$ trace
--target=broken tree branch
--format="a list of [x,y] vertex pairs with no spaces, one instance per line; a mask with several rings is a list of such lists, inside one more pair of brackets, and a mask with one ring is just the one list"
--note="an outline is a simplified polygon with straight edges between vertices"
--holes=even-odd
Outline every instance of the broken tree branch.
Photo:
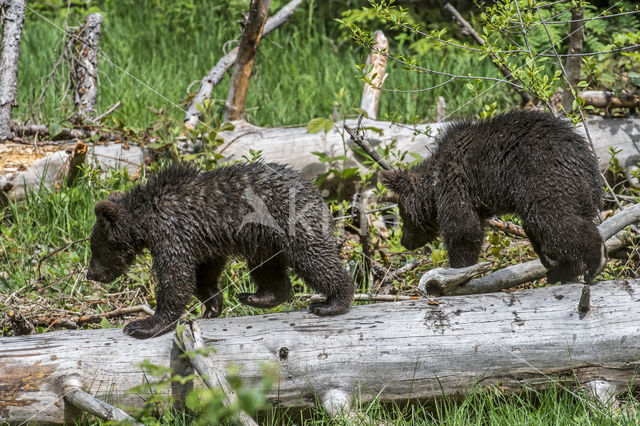
[[224,121],[230,121],[243,119],[246,95],[248,90],[250,77],[252,73],[255,58],[262,35],[262,31],[267,19],[271,0],[251,0],[248,21],[244,26],[237,57],[231,79],[228,95],[225,104]]
[[393,170],[393,166],[384,158],[371,146],[367,140],[366,135],[364,131],[360,126],[365,115],[361,114],[358,120],[357,126],[355,131],[351,129],[348,125],[344,124],[344,129],[350,136],[353,142],[357,144],[361,148],[379,165],[385,170]]
[[374,32],[374,43],[371,49],[372,52],[369,56],[366,63],[366,69],[371,68],[367,74],[366,78],[372,83],[365,82],[362,95],[360,108],[365,111],[368,117],[376,120],[378,112],[381,93],[381,89],[388,74],[386,73],[387,55],[389,47],[389,42],[382,31],[378,30]]
[[[213,390],[219,388],[222,390],[225,396],[222,403],[226,406],[234,405],[237,401],[237,395],[222,372],[217,368],[212,359],[206,356],[207,350],[200,328],[196,322],[191,322],[189,327],[184,327],[180,336],[176,335],[173,340],[189,358],[190,361],[208,388]],[[241,411],[237,416],[237,420],[241,425],[250,426],[259,426],[245,411]]]
[[[215,86],[217,86],[224,76],[226,72],[236,61],[238,53],[238,47],[236,47],[221,58],[218,62],[209,72],[205,78],[201,81],[199,89],[188,108],[184,120],[184,126],[188,129],[195,129],[196,126],[201,116],[198,106],[203,104],[205,99],[209,99]],[[298,6],[301,4],[302,0],[293,0],[284,6],[273,16],[267,20],[262,33],[263,37],[267,35],[288,20]]]
[[20,45],[25,12],[25,0],[12,0],[8,2],[0,2],[0,14],[2,18],[2,24],[3,30],[0,57],[0,142],[4,141],[12,136],[11,127],[11,115],[13,106],[17,104],[17,87],[18,65],[20,53]]
[[64,396],[64,400],[78,409],[108,421],[121,421],[138,426],[142,426],[142,423],[137,422],[135,419],[122,410],[96,398],[82,390],[79,378],[73,376],[62,379],[61,392]]

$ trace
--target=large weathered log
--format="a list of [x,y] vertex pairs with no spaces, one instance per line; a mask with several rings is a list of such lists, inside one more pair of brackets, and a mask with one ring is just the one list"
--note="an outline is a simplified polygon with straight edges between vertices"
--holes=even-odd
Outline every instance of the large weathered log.
[[[240,159],[251,150],[262,150],[262,156],[265,160],[285,163],[301,171],[306,178],[315,178],[328,170],[329,165],[320,161],[312,152],[321,152],[330,156],[346,155],[349,159],[346,163],[346,167],[359,167],[363,170],[367,169],[363,162],[370,159],[354,155],[351,149],[344,153],[343,136],[347,141],[348,147],[353,145],[339,123],[325,135],[324,131],[313,134],[307,133],[306,127],[294,128],[261,128],[244,123],[238,126],[232,131],[218,133],[227,141],[223,154],[230,159]],[[609,166],[610,155],[609,146],[619,150],[616,157],[623,168],[635,167],[640,159],[640,117],[621,118],[588,116],[587,120],[601,168],[605,169]],[[395,150],[417,153],[425,158],[429,156],[436,136],[447,123],[437,123],[413,125],[395,124],[389,122],[364,119],[361,124],[366,128],[371,127],[382,130],[382,134],[378,134],[370,130],[366,130],[368,140],[374,148],[392,144]],[[357,127],[358,119],[346,120],[346,125],[352,128]],[[578,132],[584,135],[583,126],[577,126]],[[407,161],[413,160],[411,156],[406,156]]]
[[249,80],[252,73],[256,53],[262,36],[262,32],[268,16],[271,0],[251,0],[248,19],[244,26],[237,57],[232,74],[228,95],[225,104],[224,121],[230,121],[243,119],[244,113],[244,106],[249,84]]
[[[8,179],[13,188],[6,194],[13,199],[22,199],[27,189],[48,188],[58,185],[64,185],[70,170],[74,165],[72,161],[73,149],[59,151],[32,163],[27,170],[15,174]],[[101,145],[91,145],[85,149],[83,161],[96,167],[105,170],[116,168],[126,168],[131,176],[139,172],[141,166],[145,164],[147,153],[142,147],[135,145],[111,144],[107,146]]]
[[[220,82],[227,71],[236,60],[238,52],[237,46],[220,59],[216,65],[211,69],[205,78],[201,81],[199,89],[188,109],[185,116],[184,123],[185,127],[189,129],[194,129],[202,113],[198,109],[198,105],[202,105],[205,99],[209,99],[214,88]],[[298,6],[301,4],[302,0],[293,0],[284,6],[273,16],[267,20],[262,33],[263,37],[267,35],[288,20]]]
[[[205,343],[216,348],[207,356],[222,372],[232,366],[247,385],[257,385],[263,376],[262,363],[271,363],[279,369],[279,380],[267,396],[271,403],[284,407],[313,406],[317,396],[329,406],[329,395],[341,395],[341,400],[349,400],[352,394],[366,401],[377,397],[382,401],[437,398],[443,395],[458,396],[478,385],[499,385],[506,392],[519,391],[524,385],[540,388],[553,382],[568,386],[600,379],[624,389],[639,383],[634,379],[640,364],[640,302],[640,280],[600,282],[592,286],[592,309],[581,319],[574,307],[583,286],[570,284],[505,294],[442,297],[436,305],[424,300],[357,306],[341,317],[323,318],[304,312],[296,312],[198,321]],[[149,340],[137,340],[125,335],[118,328],[81,331],[61,331],[38,335],[3,338],[0,360],[0,421],[61,422],[68,419],[69,407],[61,395],[59,379],[76,376],[83,391],[121,407],[139,407],[149,395],[125,393],[134,386],[155,381],[138,366],[145,359],[185,375],[193,372],[187,359],[181,358],[170,334]],[[180,401],[193,383],[176,384],[164,391]]]
[[18,64],[20,52],[20,46],[25,10],[25,0],[2,0],[0,3],[0,12],[3,30],[0,58],[0,143],[12,136],[10,122],[12,109],[17,101],[17,86]]

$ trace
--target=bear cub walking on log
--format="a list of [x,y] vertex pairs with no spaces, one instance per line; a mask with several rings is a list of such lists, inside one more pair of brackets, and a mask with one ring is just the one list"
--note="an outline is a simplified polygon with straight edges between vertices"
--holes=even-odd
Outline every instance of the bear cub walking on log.
[[240,255],[247,259],[250,274],[257,285],[256,293],[243,293],[238,296],[242,303],[259,308],[274,307],[286,301],[292,289],[287,270],[289,266],[313,289],[326,296],[326,301],[310,303],[310,312],[321,316],[338,315],[348,310],[354,294],[354,283],[342,264],[332,232],[332,220],[327,208],[314,185],[283,165],[257,162],[234,165],[204,172],[185,164],[173,165],[151,177],[146,184],[137,186],[125,193],[113,193],[105,200],[95,204],[96,221],[89,239],[92,253],[87,278],[108,283],[126,271],[137,254],[148,247],[153,259],[153,270],[158,281],[156,312],[151,318],[129,322],[123,331],[137,338],[148,338],[170,331],[183,313],[193,294],[207,307],[203,317],[217,317],[222,311],[223,297],[218,288],[218,279],[229,255]]
[[604,195],[597,162],[586,140],[574,131],[570,123],[543,112],[514,111],[481,121],[461,121],[452,124],[443,131],[430,157],[418,165],[406,171],[380,171],[381,180],[398,195],[399,209],[403,222],[401,243],[408,249],[413,250],[433,240],[440,231],[448,249],[451,268],[458,268],[475,264],[478,260],[485,229],[484,220],[495,215],[517,213],[522,220],[524,230],[547,272],[549,282],[568,282],[582,275],[589,284],[604,267],[606,258],[603,241],[594,222]]

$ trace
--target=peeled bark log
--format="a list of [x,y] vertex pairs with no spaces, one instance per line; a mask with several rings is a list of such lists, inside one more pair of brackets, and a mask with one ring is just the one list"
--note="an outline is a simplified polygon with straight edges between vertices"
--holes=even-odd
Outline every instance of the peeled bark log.
[[[516,292],[439,298],[439,305],[425,300],[355,306],[347,313],[338,317],[318,317],[304,311],[198,321],[205,344],[215,346],[207,358],[224,372],[232,365],[246,385],[255,386],[262,380],[262,363],[270,363],[279,369],[279,380],[266,396],[273,405],[284,407],[312,406],[318,397],[327,407],[342,406],[354,397],[367,401],[377,398],[384,402],[459,396],[478,386],[498,385],[506,393],[516,392],[527,386],[540,389],[552,385],[573,386],[599,379],[624,389],[639,384],[634,380],[640,361],[640,340],[634,337],[640,332],[640,280],[599,282],[592,285],[592,308],[582,319],[575,309],[582,285],[570,284]],[[0,368],[0,421],[62,422],[71,420],[67,402],[61,396],[59,378],[75,376],[83,391],[121,407],[140,407],[149,395],[125,393],[131,387],[156,380],[141,370],[139,364],[145,359],[183,375],[191,374],[193,370],[188,360],[182,358],[170,334],[147,340],[138,340],[125,335],[118,329],[52,332],[39,335],[3,338]],[[188,382],[184,386],[177,383],[160,391],[182,402],[187,390],[200,383]]]
[[381,92],[381,88],[387,76],[386,72],[387,56],[384,55],[388,52],[389,43],[383,32],[379,30],[374,33],[374,44],[372,48],[372,52],[369,56],[366,63],[367,67],[372,66],[366,77],[371,80],[373,84],[365,83],[361,100],[361,109],[366,112],[368,117],[376,120],[378,111]]
[[240,43],[237,57],[231,79],[230,87],[225,105],[224,121],[230,121],[243,119],[244,107],[249,84],[249,80],[252,73],[255,57],[262,35],[263,28],[267,19],[271,0],[251,0],[249,17],[243,29],[243,34]]
[[[347,141],[348,147],[353,145],[339,123],[325,135],[324,131],[309,135],[305,127],[293,128],[262,128],[243,123],[231,131],[218,133],[226,141],[222,153],[230,160],[241,159],[250,149],[262,151],[262,156],[265,160],[285,163],[302,172],[305,177],[314,179],[328,170],[328,165],[321,162],[313,152],[321,152],[330,156],[346,155],[349,159],[345,167],[359,167],[362,171],[369,168],[362,163],[370,159],[354,155],[351,149],[344,153],[343,136]],[[620,151],[616,156],[622,168],[635,167],[640,159],[640,118],[635,117],[623,118],[588,116],[587,121],[602,171],[608,167],[610,158],[609,147],[613,147]],[[414,152],[426,159],[433,148],[434,138],[447,123],[437,123],[413,125],[395,124],[389,122],[364,119],[361,124],[365,127],[372,127],[382,130],[382,135],[366,130],[367,139],[373,147],[392,145],[394,150]],[[357,128],[358,119],[346,120],[346,125],[352,128]],[[584,128],[580,125],[576,130],[584,136]],[[410,156],[406,156],[407,162],[414,159]]]
[[99,13],[93,13],[88,15],[77,37],[76,44],[77,55],[73,79],[75,86],[74,100],[76,111],[76,121],[80,122],[86,119],[95,117],[95,107],[98,91],[98,44],[101,24],[104,17]]
[[0,1],[0,12],[2,19],[3,32],[0,59],[0,143],[12,136],[10,123],[12,108],[17,102],[17,86],[18,64],[20,52],[20,46],[25,10],[25,0]]

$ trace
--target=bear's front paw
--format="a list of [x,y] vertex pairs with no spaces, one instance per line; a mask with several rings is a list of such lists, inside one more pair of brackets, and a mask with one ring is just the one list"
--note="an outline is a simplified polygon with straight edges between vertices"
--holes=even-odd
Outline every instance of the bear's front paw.
[[166,333],[172,330],[174,323],[165,323],[159,322],[157,318],[151,317],[145,319],[133,321],[129,323],[124,327],[123,332],[135,338],[144,339],[152,337],[156,337]]
[[326,301],[328,302],[312,302],[309,306],[309,311],[314,314],[320,316],[330,316],[342,314],[346,312],[350,307],[342,304],[334,303]]

